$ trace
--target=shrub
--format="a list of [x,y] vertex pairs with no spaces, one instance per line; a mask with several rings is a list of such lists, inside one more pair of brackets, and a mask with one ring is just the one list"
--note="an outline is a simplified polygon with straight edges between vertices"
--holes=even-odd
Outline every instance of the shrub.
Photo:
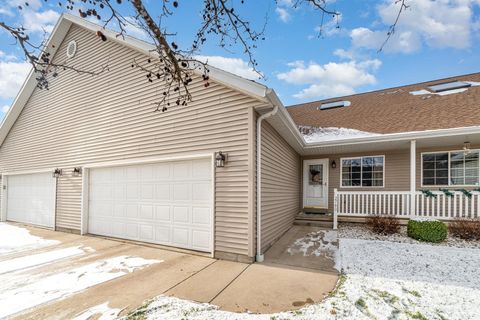
[[367,217],[366,222],[368,227],[375,233],[388,235],[398,232],[400,227],[399,220],[396,218],[389,216],[376,215],[374,216]]
[[408,221],[407,232],[408,236],[416,240],[437,243],[441,242],[445,240],[447,236],[447,228],[446,224],[440,221],[434,220],[412,220],[412,219]]
[[450,233],[454,236],[462,239],[469,240],[480,240],[480,219],[457,219],[450,222],[448,228]]

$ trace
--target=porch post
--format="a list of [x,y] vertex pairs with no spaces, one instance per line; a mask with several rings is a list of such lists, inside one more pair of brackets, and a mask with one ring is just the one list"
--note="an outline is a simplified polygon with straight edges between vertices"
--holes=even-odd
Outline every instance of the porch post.
[[410,215],[415,217],[416,213],[416,201],[415,197],[416,189],[416,140],[411,140],[410,143]]
[[337,230],[338,226],[338,192],[336,188],[334,190],[334,204],[333,221],[333,229],[336,230]]

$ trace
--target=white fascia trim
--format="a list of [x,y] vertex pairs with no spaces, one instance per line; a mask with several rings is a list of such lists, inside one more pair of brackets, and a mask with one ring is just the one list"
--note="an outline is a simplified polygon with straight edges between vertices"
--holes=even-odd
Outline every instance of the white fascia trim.
[[289,131],[298,143],[297,148],[293,147],[298,150],[298,148],[302,149],[305,146],[306,142],[303,136],[300,132],[297,126],[281,101],[278,97],[275,91],[271,89],[268,89],[266,95],[268,100],[272,106],[278,106],[279,110],[275,115],[278,115],[283,123],[285,124]]
[[305,143],[304,148],[305,150],[321,147],[330,147],[360,144],[382,142],[416,140],[430,138],[444,137],[460,135],[480,133],[480,126],[473,126],[471,127],[466,127],[442,129],[396,133],[390,134],[383,134],[376,136],[363,137],[330,141],[311,143]]

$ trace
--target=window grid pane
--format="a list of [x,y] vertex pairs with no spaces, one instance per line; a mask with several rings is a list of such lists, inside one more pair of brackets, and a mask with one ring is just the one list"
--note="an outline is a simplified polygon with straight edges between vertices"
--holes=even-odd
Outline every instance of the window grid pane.
[[422,164],[423,186],[434,185],[438,186],[442,185],[457,186],[461,185],[472,186],[480,184],[479,176],[480,164],[480,152],[477,150],[467,153],[463,151],[455,152],[448,152],[424,154],[422,156]]
[[383,187],[384,161],[384,157],[361,157],[342,160],[342,172],[341,183],[342,187]]

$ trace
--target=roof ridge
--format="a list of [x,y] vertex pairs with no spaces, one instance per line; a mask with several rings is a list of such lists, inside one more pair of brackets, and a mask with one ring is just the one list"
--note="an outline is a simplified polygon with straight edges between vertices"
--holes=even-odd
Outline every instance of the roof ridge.
[[354,97],[362,95],[371,94],[391,90],[399,89],[411,86],[419,85],[439,81],[447,80],[455,78],[476,75],[480,75],[480,72],[474,72],[472,73],[456,75],[438,79],[436,79],[414,83],[386,88],[363,92],[342,96],[338,96],[325,99],[316,100],[285,106],[287,108],[291,108],[304,106],[304,105],[313,103],[320,102],[332,101],[338,99],[344,99],[350,97]]

